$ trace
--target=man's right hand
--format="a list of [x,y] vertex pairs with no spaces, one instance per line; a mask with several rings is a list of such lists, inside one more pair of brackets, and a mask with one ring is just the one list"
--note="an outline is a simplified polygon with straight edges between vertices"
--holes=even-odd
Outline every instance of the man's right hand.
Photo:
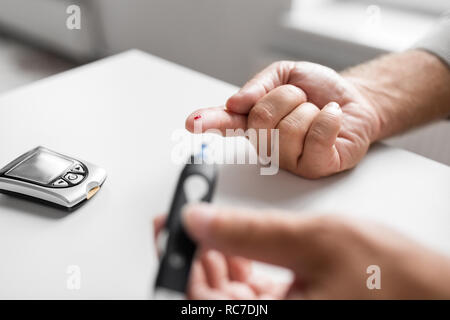
[[[184,224],[190,234],[197,242],[200,248],[207,248],[211,252],[196,262],[192,271],[188,297],[198,299],[208,299],[212,298],[229,299],[237,298],[248,299],[263,298],[302,299],[450,299],[450,259],[429,250],[393,231],[368,221],[357,221],[330,216],[318,217],[307,217],[279,212],[254,212],[243,209],[224,209],[205,204],[188,206],[183,214]],[[261,277],[255,279],[248,270],[251,259],[291,269],[295,279],[288,285],[277,283]],[[367,280],[371,274],[367,274],[367,268],[374,265],[380,268],[380,289],[368,289]]]

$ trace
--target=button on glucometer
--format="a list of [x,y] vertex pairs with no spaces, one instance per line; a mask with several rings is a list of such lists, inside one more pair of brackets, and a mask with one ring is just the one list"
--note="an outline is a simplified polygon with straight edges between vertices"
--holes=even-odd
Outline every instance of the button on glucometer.
[[80,182],[83,178],[83,176],[78,174],[73,173],[69,173],[67,174],[63,177],[72,183],[72,184],[76,184]]
[[75,174],[69,173],[71,174],[67,174],[66,177],[68,180],[73,181],[77,179],[77,175]]
[[75,165],[71,170],[72,172],[81,173],[85,173],[85,171],[83,167],[79,164]]
[[68,185],[68,184],[65,180],[61,179],[56,180],[53,184],[53,186],[60,187],[67,187]]

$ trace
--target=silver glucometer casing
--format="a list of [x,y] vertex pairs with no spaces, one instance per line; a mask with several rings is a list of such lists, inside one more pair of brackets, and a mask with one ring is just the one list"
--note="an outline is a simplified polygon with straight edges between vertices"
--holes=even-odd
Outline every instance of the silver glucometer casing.
[[69,210],[73,210],[96,194],[102,185],[106,178],[106,170],[87,162],[78,160],[58,153],[42,147],[38,147],[17,158],[0,170],[0,192],[46,203],[55,206]]

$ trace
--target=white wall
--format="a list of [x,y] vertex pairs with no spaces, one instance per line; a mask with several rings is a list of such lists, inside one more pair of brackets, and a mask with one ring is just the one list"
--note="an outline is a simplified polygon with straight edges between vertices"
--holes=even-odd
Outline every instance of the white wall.
[[283,12],[289,8],[290,0],[133,0],[98,0],[106,46],[106,51],[112,53],[135,47],[229,82],[240,85],[245,82],[253,70],[252,63],[273,35],[274,26],[278,25]]
[[[96,20],[91,5],[91,1],[81,0],[0,0],[0,31],[11,34],[27,41],[42,48],[49,48],[52,50],[78,61],[83,61],[94,58],[98,56],[97,47],[98,40],[97,35],[98,28],[96,24]],[[80,6],[81,10],[81,30],[69,30],[66,26],[66,20],[68,16],[66,10],[68,6],[73,4]]]

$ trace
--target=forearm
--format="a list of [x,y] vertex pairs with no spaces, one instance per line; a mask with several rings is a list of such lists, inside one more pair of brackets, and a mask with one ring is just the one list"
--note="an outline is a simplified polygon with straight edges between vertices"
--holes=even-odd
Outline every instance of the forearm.
[[369,62],[352,68],[343,72],[343,76],[352,82],[375,109],[377,114],[379,127],[372,139],[373,141],[385,138],[408,129],[446,116],[450,114],[450,68],[442,61],[432,54],[419,50],[413,50],[402,53],[390,54]]

